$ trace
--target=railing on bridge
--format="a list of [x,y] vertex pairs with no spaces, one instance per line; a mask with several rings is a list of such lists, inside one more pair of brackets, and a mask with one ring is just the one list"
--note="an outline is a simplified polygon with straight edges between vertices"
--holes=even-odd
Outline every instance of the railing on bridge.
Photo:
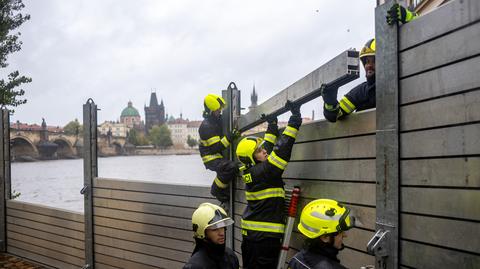
[[[386,25],[383,16],[389,3],[376,9],[377,67],[377,110],[352,115],[346,120],[332,124],[321,120],[302,125],[292,155],[292,159],[284,175],[287,186],[302,185],[301,207],[312,199],[329,197],[348,204],[359,221],[346,240],[347,247],[340,255],[343,264],[352,268],[373,264],[387,268],[476,268],[480,262],[480,147],[480,2],[473,0],[456,0],[397,29]],[[87,151],[85,162],[85,215],[10,200],[10,171],[8,111],[2,110],[0,157],[1,175],[0,216],[0,249],[55,268],[76,268],[86,263],[88,268],[181,268],[193,247],[190,228],[191,213],[200,202],[213,201],[209,194],[209,187],[168,185],[97,178],[95,128],[89,128]],[[318,76],[313,73],[305,78],[308,83],[296,83],[256,111],[239,118],[231,114],[229,128],[237,121],[245,129],[259,123],[259,115],[266,112],[283,113],[279,109],[286,99],[297,99],[318,94],[317,90],[330,80],[310,79]],[[239,225],[245,202],[242,182],[237,181],[233,188],[232,210],[236,223],[230,239],[235,251],[240,254],[241,235]],[[386,241],[381,244],[386,249],[375,257],[366,252],[366,243],[378,229],[391,231]],[[96,125],[96,110],[93,103],[88,103],[85,125]],[[294,230],[289,257],[301,248],[302,239],[298,231]],[[226,98],[239,107],[240,102],[231,83]]]

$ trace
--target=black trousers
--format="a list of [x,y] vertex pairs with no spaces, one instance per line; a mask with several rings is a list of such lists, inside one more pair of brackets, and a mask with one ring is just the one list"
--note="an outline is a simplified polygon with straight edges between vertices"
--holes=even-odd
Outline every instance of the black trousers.
[[[206,168],[210,170],[215,171],[217,175],[216,176],[222,183],[226,185],[230,184],[238,171],[237,164],[233,161],[225,159],[216,159],[205,164]],[[212,182],[211,190],[211,194],[215,197],[221,202],[228,202],[230,194],[229,192],[229,188],[221,188],[214,182]]]
[[259,241],[250,241],[244,237],[241,245],[242,253],[243,269],[276,269],[280,252],[281,246],[281,238],[266,238]]

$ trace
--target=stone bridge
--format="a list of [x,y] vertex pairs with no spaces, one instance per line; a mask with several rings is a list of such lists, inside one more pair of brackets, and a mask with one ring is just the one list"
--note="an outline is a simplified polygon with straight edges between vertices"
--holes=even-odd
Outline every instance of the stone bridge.
[[[48,159],[81,158],[83,153],[83,135],[68,135],[64,133],[46,131],[44,130],[17,130],[12,128],[10,132],[11,156],[13,161],[25,161],[39,159]],[[121,155],[125,153],[125,147],[126,139],[122,137],[116,137],[103,135],[99,135],[98,140],[98,150],[100,156],[108,156]]]

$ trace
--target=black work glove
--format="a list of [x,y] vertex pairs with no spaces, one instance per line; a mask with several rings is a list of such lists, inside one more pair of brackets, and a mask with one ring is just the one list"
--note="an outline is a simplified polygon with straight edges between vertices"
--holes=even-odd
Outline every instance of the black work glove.
[[276,116],[270,115],[261,114],[261,119],[267,121],[269,125],[270,124],[278,124],[278,120]]
[[228,141],[231,142],[236,139],[240,137],[241,135],[240,131],[238,129],[234,128],[233,130],[226,135]]
[[386,20],[389,25],[392,25],[398,22],[400,22],[404,24],[412,20],[417,17],[416,13],[410,11],[397,3],[395,3],[387,12]]
[[300,110],[301,105],[292,101],[288,100],[287,101],[285,105],[285,106],[287,110],[291,111],[292,115],[296,115],[300,117],[301,117]]
[[321,95],[324,101],[324,103],[331,105],[335,105],[338,103],[337,98],[338,88],[330,88],[324,87],[321,92]]
[[278,120],[276,116],[270,115],[261,114],[261,119],[267,121],[268,123],[267,132],[272,133],[270,134],[278,135]]
[[285,105],[286,108],[290,110],[292,114],[289,120],[288,125],[289,125],[296,128],[300,127],[302,120],[300,111],[300,107],[301,105],[299,104],[288,100]]

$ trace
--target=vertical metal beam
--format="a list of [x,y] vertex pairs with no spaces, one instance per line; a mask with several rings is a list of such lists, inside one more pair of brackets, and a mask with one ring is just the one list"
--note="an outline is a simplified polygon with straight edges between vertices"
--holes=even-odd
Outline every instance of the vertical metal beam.
[[6,108],[2,108],[0,118],[0,176],[1,176],[0,183],[0,252],[6,252],[7,248],[7,244],[6,242],[7,238],[6,223],[6,201],[11,198],[11,174],[10,151],[10,124],[9,115],[10,111]]
[[398,30],[396,26],[388,26],[385,18],[388,9],[392,6],[393,1],[386,1],[386,4],[379,6],[375,9],[376,53],[376,124],[377,128],[376,137],[376,177],[377,181],[376,194],[376,231],[383,231],[383,237],[375,252],[377,268],[398,268],[399,254],[399,160],[399,111],[398,56]]
[[[237,125],[238,119],[240,115],[240,93],[236,86],[235,82],[230,82],[226,90],[222,90],[222,96],[226,101],[227,105],[222,115],[223,134],[226,134],[232,131]],[[235,179],[229,184],[230,198],[228,207],[229,215],[234,219],[234,212],[235,190]],[[234,247],[234,236],[233,229],[227,229],[227,240],[226,245],[233,249]],[[231,160],[234,160],[234,144],[232,140],[231,147],[227,148],[224,153],[225,157]]]
[[84,206],[85,228],[85,265],[83,268],[93,269],[95,265],[94,250],[93,221],[93,179],[98,176],[97,143],[97,107],[93,100],[89,99],[86,104],[83,105],[83,115],[84,137],[84,154],[83,158],[84,162],[84,186],[81,192],[84,196]]

